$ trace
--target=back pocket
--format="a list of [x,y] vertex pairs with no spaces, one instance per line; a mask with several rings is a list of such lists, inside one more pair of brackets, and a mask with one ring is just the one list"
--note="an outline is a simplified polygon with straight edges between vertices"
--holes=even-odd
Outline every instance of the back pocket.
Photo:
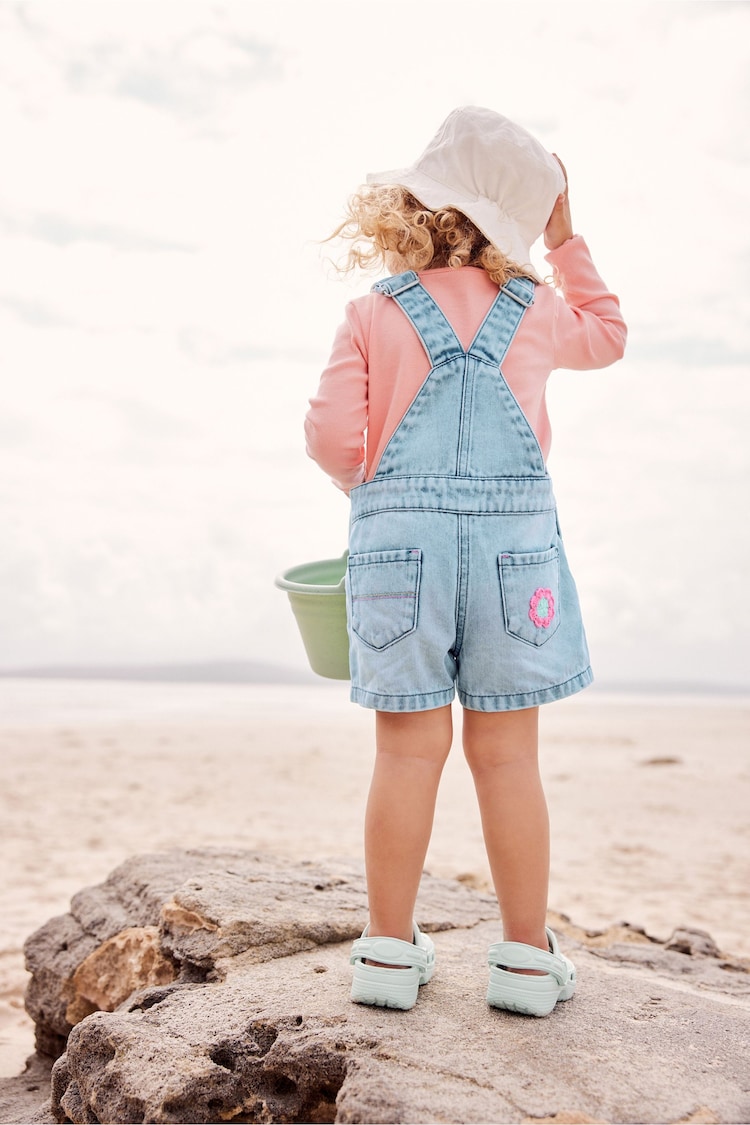
[[559,586],[559,549],[555,547],[543,552],[502,553],[498,560],[505,626],[507,632],[522,641],[537,646],[545,644],[558,629],[560,622]]
[[350,555],[348,561],[348,581],[350,601],[350,623],[353,631],[367,646],[381,651],[416,630],[421,569],[421,551],[417,549],[398,550],[376,551]]

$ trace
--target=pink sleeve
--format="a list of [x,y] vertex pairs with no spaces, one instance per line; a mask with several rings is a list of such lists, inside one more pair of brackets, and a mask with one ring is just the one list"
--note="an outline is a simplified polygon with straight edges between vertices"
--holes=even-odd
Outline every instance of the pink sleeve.
[[555,285],[565,300],[555,300],[554,343],[554,362],[556,367],[584,370],[606,367],[622,357],[628,330],[621,314],[618,298],[608,290],[596,269],[585,241],[581,236],[575,235],[545,257],[553,268]]
[[308,454],[331,478],[336,486],[345,491],[363,482],[365,478],[365,433],[367,425],[368,395],[368,369],[363,332],[354,306],[350,303],[346,308],[346,320],[337,330],[329,362],[322,374],[316,395],[310,399],[310,406],[305,419],[306,450]]

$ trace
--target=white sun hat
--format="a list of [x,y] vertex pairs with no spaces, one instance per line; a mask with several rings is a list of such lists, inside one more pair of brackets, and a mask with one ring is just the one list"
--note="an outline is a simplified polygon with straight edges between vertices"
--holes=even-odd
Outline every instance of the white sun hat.
[[557,198],[565,189],[565,177],[559,162],[525,129],[490,109],[468,106],[455,109],[446,119],[417,161],[407,168],[368,174],[366,183],[376,185],[401,185],[430,211],[451,207],[465,214],[502,253],[537,279],[538,275],[530,261],[530,249],[545,229]]

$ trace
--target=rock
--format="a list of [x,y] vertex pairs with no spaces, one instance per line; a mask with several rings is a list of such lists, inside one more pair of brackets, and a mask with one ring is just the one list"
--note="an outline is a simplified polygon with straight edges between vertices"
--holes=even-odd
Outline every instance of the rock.
[[174,962],[161,952],[159,929],[155,926],[126,928],[107,940],[86,957],[74,972],[71,982],[73,997],[66,1008],[65,1019],[72,1026],[96,1010],[112,1011],[140,988],[171,982],[178,976]]
[[128,929],[159,926],[161,906],[181,883],[206,868],[207,856],[180,851],[159,856],[140,856],[116,869],[103,885],[83,890],[73,897],[70,914],[51,919],[25,942],[26,966],[32,975],[26,998],[26,1007],[35,1023],[37,1052],[55,1058],[63,1051],[72,1024],[68,1017],[69,1005],[73,1016],[87,1004],[86,997],[79,994],[74,983],[74,975],[83,962],[109,939]]
[[[228,965],[251,964],[358,937],[366,919],[366,895],[362,871],[346,863],[290,862],[243,851],[200,849],[134,857],[116,869],[103,884],[80,891],[73,897],[70,914],[52,919],[25,942],[26,963],[31,976],[25,1005],[35,1024],[37,1052],[55,1058],[63,1052],[69,1032],[79,1020],[97,1010],[112,1011],[137,989],[179,980],[183,983],[222,978]],[[475,893],[454,881],[426,878],[422,902],[425,927],[436,930],[473,925],[498,914],[493,898]]]
[[750,1074],[745,1050],[750,1023],[750,965],[693,947],[687,954],[624,925],[604,934],[588,934],[560,916],[550,919],[579,967],[579,993],[543,1021],[489,1009],[485,1003],[487,946],[499,936],[494,900],[461,883],[424,876],[416,917],[423,929],[437,932],[438,972],[409,1013],[367,1008],[349,1003],[349,944],[367,917],[362,871],[339,861],[300,864],[250,853],[203,850],[137,857],[118,868],[104,884],[75,895],[69,915],[51,921],[26,945],[33,974],[28,1001],[46,1047],[68,1037],[66,1050],[54,1066],[49,1119],[61,1122],[478,1122],[487,1121],[626,1122],[749,1121]]
[[684,928],[674,930],[663,948],[692,956],[699,955],[718,958],[721,954],[715,942],[707,932],[700,930]]

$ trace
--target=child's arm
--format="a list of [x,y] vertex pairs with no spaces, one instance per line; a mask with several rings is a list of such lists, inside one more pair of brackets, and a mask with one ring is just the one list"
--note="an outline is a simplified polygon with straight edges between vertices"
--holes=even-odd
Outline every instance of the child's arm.
[[368,377],[367,361],[358,342],[361,337],[357,315],[351,304],[346,308],[346,320],[337,331],[330,359],[322,375],[316,395],[310,399],[310,406],[305,419],[306,450],[309,456],[329,475],[336,486],[346,492],[365,480],[365,435],[367,424]]
[[569,201],[567,171],[558,156],[554,154],[565,176],[565,191],[558,198],[545,230],[544,239],[549,252],[545,258],[553,267],[555,284],[566,302],[556,302],[553,346],[555,366],[573,369],[594,369],[607,366],[623,356],[627,332],[617,297],[610,293],[596,269],[584,240],[573,233]]
[[624,353],[627,331],[617,296],[610,292],[596,269],[585,241],[580,235],[574,235],[545,256],[553,268],[555,285],[563,299],[555,299],[552,338],[553,367],[581,370],[604,368],[621,358]]

